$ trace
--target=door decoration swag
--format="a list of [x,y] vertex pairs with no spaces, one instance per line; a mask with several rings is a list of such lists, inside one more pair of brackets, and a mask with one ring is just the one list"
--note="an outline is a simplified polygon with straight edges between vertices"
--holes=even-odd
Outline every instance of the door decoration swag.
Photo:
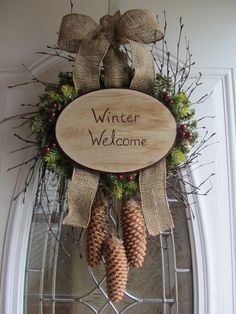
[[[114,16],[107,15],[102,17],[99,25],[89,17],[81,14],[70,14],[63,17],[59,33],[58,47],[54,49],[58,57],[61,51],[69,52],[67,59],[75,64],[73,73],[60,73],[58,84],[43,83],[46,87],[35,112],[24,113],[20,117],[30,124],[34,141],[26,140],[31,144],[36,145],[38,151],[31,169],[26,184],[26,190],[36,163],[41,160],[41,183],[47,171],[54,173],[68,187],[68,194],[64,188],[62,193],[68,198],[68,212],[65,216],[64,224],[87,229],[87,262],[90,267],[96,267],[104,257],[107,277],[107,292],[111,301],[118,302],[123,298],[128,278],[128,266],[138,268],[142,266],[146,252],[147,234],[155,236],[164,231],[174,227],[167,200],[166,187],[166,177],[172,175],[190,164],[198,155],[198,150],[202,150],[211,136],[203,138],[195,152],[188,156],[191,147],[196,143],[198,135],[196,131],[197,126],[189,97],[199,84],[200,76],[184,91],[184,86],[189,76],[193,63],[187,42],[185,63],[180,66],[178,58],[175,66],[170,63],[170,56],[165,39],[166,23],[163,33],[154,14],[148,10],[128,10],[122,15],[117,11]],[[111,201],[116,203],[120,230],[115,229],[109,218],[108,206]],[[177,47],[179,48],[183,25],[180,19],[180,34]],[[160,41],[160,53],[156,47]],[[33,81],[41,82],[34,76]],[[157,56],[153,55],[155,47]],[[70,53],[76,54],[75,59]],[[199,102],[205,99],[206,94]]]

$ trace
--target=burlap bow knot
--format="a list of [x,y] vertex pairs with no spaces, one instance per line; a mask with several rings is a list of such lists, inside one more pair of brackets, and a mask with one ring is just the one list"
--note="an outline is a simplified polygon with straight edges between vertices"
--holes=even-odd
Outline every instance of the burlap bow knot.
[[[163,38],[156,16],[150,10],[144,10],[137,9],[127,11],[122,16],[118,10],[114,16],[107,15],[101,18],[100,25],[88,16],[77,14],[71,14],[64,16],[61,25],[59,34],[58,47],[68,52],[77,53],[73,78],[75,86],[80,94],[96,90],[100,88],[100,77],[101,63],[103,63],[105,75],[105,84],[107,88],[114,87],[128,87],[146,93],[151,93],[153,88],[153,84],[155,77],[153,58],[150,52],[144,45],[156,42]],[[165,230],[174,226],[168,205],[165,188],[166,168],[164,159],[157,164],[147,169],[140,171],[140,187],[142,206],[144,216],[148,231],[152,235],[156,235]],[[99,177],[99,173],[75,167],[69,189],[68,200],[69,212],[64,221],[64,223],[76,226],[87,227],[90,219],[91,208],[98,187]],[[130,44],[130,48],[132,61],[132,65],[135,71],[131,84],[129,84],[128,62],[126,54],[119,49],[121,44]]]
[[135,70],[135,74],[130,87],[143,92],[150,92],[154,79],[154,68],[153,59],[150,53],[144,45],[158,41],[164,37],[160,29],[159,24],[156,18],[151,11],[136,9],[128,11],[121,16],[118,10],[114,16],[106,15],[100,19],[100,25],[88,16],[77,14],[71,14],[64,16],[62,22],[59,34],[58,47],[69,52],[78,53],[77,55],[74,73],[74,82],[76,87],[82,94],[94,90],[99,89],[100,86],[99,77],[101,62],[103,63],[105,74],[105,83],[107,88],[112,87],[129,87],[129,80],[127,68],[128,63],[127,59],[127,55],[118,49],[121,44],[130,44],[133,66]]

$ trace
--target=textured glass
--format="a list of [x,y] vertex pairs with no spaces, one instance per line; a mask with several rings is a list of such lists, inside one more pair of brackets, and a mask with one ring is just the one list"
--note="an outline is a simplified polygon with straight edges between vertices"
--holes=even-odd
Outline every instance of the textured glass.
[[[139,269],[130,269],[128,285],[125,297],[120,303],[114,304],[107,298],[105,276],[105,271],[103,263],[99,266],[93,269],[87,266],[85,241],[86,237],[86,231],[63,225],[62,221],[67,207],[65,200],[59,200],[59,191],[61,187],[57,177],[47,175],[47,191],[41,193],[40,201],[35,208],[32,222],[26,272],[25,299],[25,314],[83,314],[92,313],[111,314],[116,313],[139,314],[143,313],[148,314],[191,314],[193,306],[193,291],[191,253],[190,249],[189,234],[185,209],[181,201],[170,199],[169,202],[175,225],[175,229],[161,234],[157,237],[148,237],[147,253],[143,267]],[[111,209],[111,215],[115,214]]]

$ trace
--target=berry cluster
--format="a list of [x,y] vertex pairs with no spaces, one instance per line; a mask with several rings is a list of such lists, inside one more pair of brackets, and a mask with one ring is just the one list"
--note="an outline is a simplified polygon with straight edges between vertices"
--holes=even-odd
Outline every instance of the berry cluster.
[[59,113],[60,105],[56,103],[52,103],[51,105],[50,103],[50,109],[48,113],[48,115],[51,121],[55,121],[57,118]]
[[50,143],[51,144],[45,146],[41,148],[41,152],[44,154],[46,154],[50,152],[51,150],[56,149],[58,148],[58,144],[55,142],[54,142]]
[[[50,104],[47,113],[49,119],[48,122],[53,124],[51,125],[53,126],[57,119],[60,112],[60,106],[58,103],[54,102]],[[50,135],[49,138],[50,142],[49,144],[42,147],[41,148],[41,152],[44,154],[48,154],[51,150],[59,148],[54,135]]]
[[166,105],[170,105],[169,106],[173,105],[174,102],[170,95],[167,91],[164,91],[162,95],[162,99],[164,104]]
[[116,174],[116,176],[117,180],[122,181],[122,180],[126,180],[129,181],[129,182],[134,180],[134,176],[132,175],[118,174]]
[[177,129],[177,132],[178,138],[183,139],[188,139],[188,140],[192,139],[192,135],[189,131],[189,128],[187,124],[180,124]]

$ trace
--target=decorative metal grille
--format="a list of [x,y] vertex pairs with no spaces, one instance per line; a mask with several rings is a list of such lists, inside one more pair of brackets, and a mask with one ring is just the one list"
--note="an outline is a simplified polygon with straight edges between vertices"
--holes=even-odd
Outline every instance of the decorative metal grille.
[[[157,238],[149,237],[147,254],[144,265],[141,269],[136,270],[130,269],[128,287],[123,301],[117,304],[113,303],[107,298],[104,265],[92,269],[86,265],[85,252],[85,231],[61,225],[64,213],[65,201],[59,201],[59,182],[54,176],[49,175],[47,179],[47,193],[41,192],[40,206],[35,207],[32,223],[26,271],[25,302],[25,314],[60,314],[95,313],[100,314],[125,313],[130,314],[134,313],[183,314],[193,314],[193,303],[191,259],[187,217],[182,203],[175,199],[169,199],[171,209],[176,229],[163,233]],[[113,206],[111,206],[111,219],[115,214]]]

